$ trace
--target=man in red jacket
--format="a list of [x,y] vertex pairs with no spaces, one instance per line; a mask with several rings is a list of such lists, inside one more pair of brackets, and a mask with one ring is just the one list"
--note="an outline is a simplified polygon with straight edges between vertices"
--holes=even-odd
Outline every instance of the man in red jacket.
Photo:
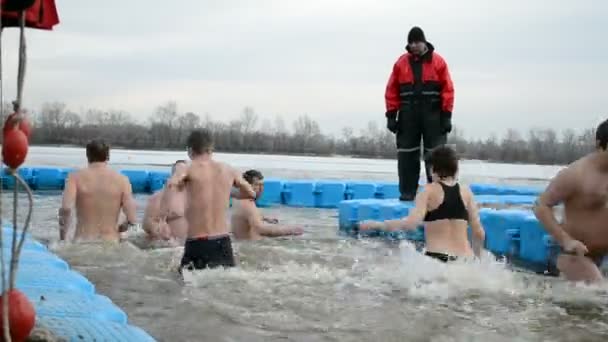
[[423,143],[426,174],[428,182],[432,182],[432,172],[428,158],[433,148],[447,143],[447,134],[452,131],[451,119],[454,100],[454,90],[447,64],[441,56],[435,52],[432,44],[426,41],[424,33],[420,27],[413,27],[408,34],[407,52],[400,57],[394,65],[385,92],[387,128],[396,135],[396,139],[398,155],[398,164],[399,184],[402,201],[413,201],[417,191],[420,174],[420,168],[421,138]]

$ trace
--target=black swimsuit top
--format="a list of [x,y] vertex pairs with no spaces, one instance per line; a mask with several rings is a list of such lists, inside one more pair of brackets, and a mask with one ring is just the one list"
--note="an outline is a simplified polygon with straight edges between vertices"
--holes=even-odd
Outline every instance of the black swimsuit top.
[[444,200],[436,209],[427,212],[423,221],[427,222],[435,221],[445,219],[458,219],[468,221],[468,211],[463,202],[460,192],[459,184],[457,182],[454,186],[449,186],[439,182],[444,192]]

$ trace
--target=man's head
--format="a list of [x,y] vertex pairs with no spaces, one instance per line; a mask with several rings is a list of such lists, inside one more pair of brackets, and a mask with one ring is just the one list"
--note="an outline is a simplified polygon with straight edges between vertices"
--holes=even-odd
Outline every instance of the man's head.
[[86,146],[86,152],[87,158],[89,163],[100,162],[107,162],[109,159],[109,146],[102,140],[91,140]]
[[211,133],[205,129],[198,130],[192,131],[187,140],[187,145],[189,156],[192,158],[204,154],[211,153],[213,150],[213,139]]
[[608,120],[606,120],[601,123],[600,123],[596,129],[596,145],[597,149],[603,151],[607,151],[608,149]]
[[252,169],[247,171],[243,174],[243,178],[249,183],[251,184],[254,191],[255,191],[258,199],[261,194],[262,194],[264,187],[264,178],[261,172],[257,170]]
[[179,169],[187,166],[187,161],[185,160],[178,160],[173,164],[171,172],[173,175]]
[[458,168],[459,160],[458,156],[455,150],[448,146],[444,145],[434,149],[431,155],[430,161],[431,161],[433,176],[440,179],[455,177],[458,172]]
[[409,31],[408,36],[408,51],[413,54],[422,55],[426,50],[426,40],[425,35],[423,31],[420,27],[415,26]]

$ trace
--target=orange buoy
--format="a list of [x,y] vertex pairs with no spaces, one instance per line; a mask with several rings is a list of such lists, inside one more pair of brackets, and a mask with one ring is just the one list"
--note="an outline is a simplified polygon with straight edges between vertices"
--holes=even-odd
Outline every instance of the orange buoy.
[[[9,304],[9,319],[10,335],[13,342],[24,342],[29,336],[34,328],[36,317],[35,309],[33,305],[25,295],[21,291],[14,289],[4,293],[4,295],[0,297],[0,329],[4,329],[3,322],[3,313],[2,306],[4,298],[8,296]],[[4,341],[4,330],[0,330],[0,341]]]
[[4,164],[8,166],[13,169],[15,169],[22,165],[27,155],[29,145],[28,140],[25,134],[20,130],[20,129],[14,128],[5,132],[2,147],[2,156]]
[[[28,141],[31,135],[31,127],[29,121],[24,115],[17,119],[17,112],[11,114],[6,118],[3,129],[3,133],[5,134],[16,125],[18,124],[18,128],[25,134]],[[18,119],[18,123],[16,122]]]

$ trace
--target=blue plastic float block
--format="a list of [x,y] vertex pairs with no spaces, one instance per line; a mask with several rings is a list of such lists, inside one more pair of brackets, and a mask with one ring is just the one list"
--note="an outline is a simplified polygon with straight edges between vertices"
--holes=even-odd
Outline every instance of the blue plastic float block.
[[377,191],[375,195],[376,198],[381,199],[398,199],[400,196],[399,186],[398,183],[378,183],[377,186]]
[[537,198],[536,196],[518,195],[475,195],[475,201],[481,204],[495,204],[518,205],[530,205],[534,203]]
[[95,294],[90,294],[70,293],[54,291],[46,289],[29,289],[23,291],[34,306],[36,311],[37,316],[66,318],[66,317],[91,319],[103,321],[111,321],[119,323],[127,323],[128,318],[125,312],[114,304],[108,297]]
[[370,200],[346,200],[339,203],[338,207],[339,225],[339,230],[347,232],[350,232],[354,226],[357,222],[358,212],[359,206],[366,201]]
[[340,202],[344,200],[346,185],[344,182],[328,181],[317,181],[315,184],[314,194],[315,196],[315,208],[337,208]]
[[[27,250],[32,251],[44,252],[48,251],[47,247],[37,241],[26,238],[24,242],[21,250],[22,252]],[[2,246],[3,249],[12,249],[12,235],[5,234],[3,235]],[[16,243],[17,245],[19,242],[20,236],[18,235]]]
[[534,187],[516,186],[512,186],[492,184],[483,184],[477,183],[475,184],[471,184],[470,187],[472,191],[475,195],[509,195],[532,196],[538,196],[542,191],[542,189]]
[[170,175],[170,173],[168,172],[156,171],[152,171],[150,172],[149,173],[149,182],[150,190],[151,192],[155,192],[161,190],[164,186],[166,182]]
[[484,208],[479,211],[480,219],[486,233],[485,244],[485,248],[498,255],[508,255],[516,256],[517,250],[517,246],[513,246],[514,238],[518,236],[520,228],[525,218],[529,215],[529,211],[519,210],[497,210]]
[[[3,189],[14,189],[15,185],[15,180],[13,176],[8,173],[8,169],[4,168],[1,175],[2,185]],[[18,169],[18,173],[29,186],[31,183],[33,172],[32,168],[23,167]]]
[[[38,251],[22,249],[20,254],[19,263],[20,267],[23,266],[40,266],[46,269],[63,270],[69,270],[69,265],[64,260],[51,253],[47,251]],[[5,265],[9,265],[11,258],[11,248],[3,248],[2,251],[4,255],[4,259]]]
[[[380,200],[364,200],[360,203],[357,214],[356,222],[360,222],[368,220],[380,220]],[[372,237],[379,236],[381,232],[380,230],[368,230],[364,231],[359,232],[362,237]]]
[[366,199],[370,199],[375,198],[377,190],[377,186],[375,183],[367,182],[347,182],[346,185],[345,194],[344,198],[347,200]]
[[[35,251],[44,252],[48,250],[46,246],[39,242],[31,238],[30,234],[26,232],[26,236],[23,245],[22,251],[28,250]],[[13,233],[13,229],[6,225],[2,230],[2,247],[10,249],[12,246]],[[17,239],[16,243],[18,243],[22,235],[22,231],[18,229],[17,234]]]
[[550,260],[551,250],[555,245],[554,241],[534,215],[531,214],[524,217],[520,227],[520,235],[519,258],[525,261],[529,262],[547,264]]
[[264,182],[264,189],[261,196],[256,200],[256,204],[260,207],[268,207],[274,205],[281,204],[282,200],[282,196],[284,188],[284,181],[276,179],[265,179]]
[[156,340],[141,329],[128,324],[79,318],[40,317],[39,321],[40,325],[52,331],[60,337],[65,339],[70,342],[96,341],[129,342],[153,342]]
[[64,188],[66,174],[59,168],[34,168],[32,174],[31,182],[31,186],[33,190],[60,190]]
[[128,177],[132,187],[132,191],[135,193],[142,193],[149,192],[150,186],[150,181],[149,172],[144,170],[122,170],[119,172]]
[[[16,279],[16,286],[19,288],[23,287],[42,288],[53,288],[69,290],[75,293],[79,293],[90,294],[95,292],[95,286],[80,273],[70,270],[54,268],[50,268],[45,265],[24,264],[19,266]],[[6,274],[8,277],[8,270],[5,269]]]
[[[387,220],[401,219],[406,217],[414,206],[414,202],[404,202],[396,200],[386,200],[380,202],[380,220],[384,221]],[[422,225],[415,230],[396,231],[388,232],[381,232],[380,236],[393,240],[401,240],[405,239],[413,241],[425,241],[424,229]]]
[[316,200],[315,197],[315,183],[310,181],[287,181],[284,188],[283,195],[283,203],[289,206],[298,207],[315,207]]

